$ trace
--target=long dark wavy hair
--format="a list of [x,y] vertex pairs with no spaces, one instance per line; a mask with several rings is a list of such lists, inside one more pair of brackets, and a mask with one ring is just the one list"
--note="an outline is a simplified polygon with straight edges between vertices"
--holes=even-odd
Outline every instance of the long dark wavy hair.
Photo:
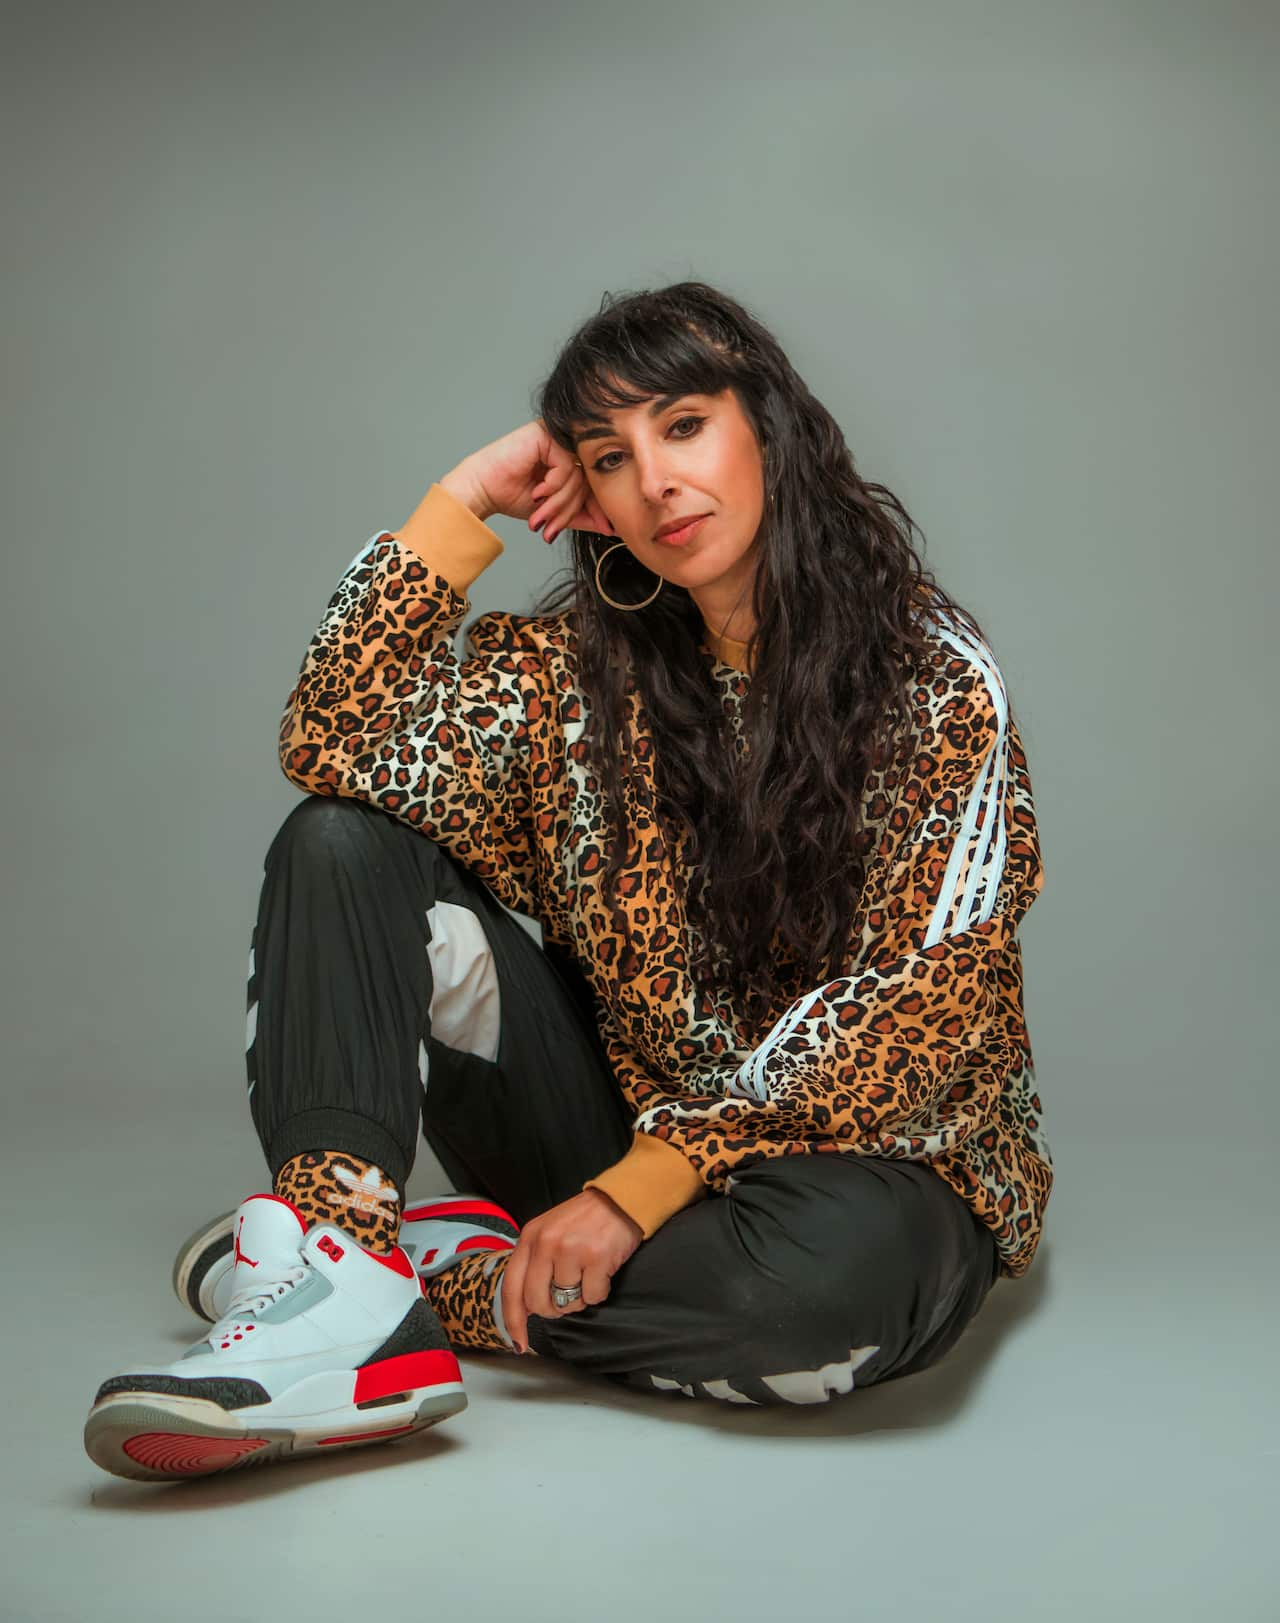
[[[571,578],[551,583],[533,606],[534,615],[563,614],[572,629],[590,717],[584,737],[611,823],[603,895],[628,943],[630,928],[617,900],[617,878],[631,856],[621,815],[625,779],[646,799],[634,758],[637,736],[627,723],[628,693],[637,692],[648,720],[659,805],[648,808],[678,855],[695,947],[687,967],[695,982],[732,1002],[759,1031],[797,995],[847,970],[851,933],[865,878],[867,843],[859,818],[863,786],[873,763],[892,767],[898,739],[908,737],[911,672],[930,650],[921,622],[922,607],[937,604],[982,636],[978,623],[941,589],[911,543],[915,524],[891,491],[861,479],[838,424],[797,375],[775,337],[737,301],[703,282],[686,281],[658,290],[604,296],[599,310],[568,339],[536,394],[536,409],[553,441],[574,455],[573,424],[671,392],[734,393],[763,448],[765,496],[753,585],[754,663],[741,715],[746,751],[739,759],[702,641],[705,623],[688,591],[667,581],[652,602],[633,612],[613,608],[596,591],[595,560],[616,538],[571,529]],[[624,547],[617,547],[601,572],[609,595],[629,604],[652,594],[655,577]]]

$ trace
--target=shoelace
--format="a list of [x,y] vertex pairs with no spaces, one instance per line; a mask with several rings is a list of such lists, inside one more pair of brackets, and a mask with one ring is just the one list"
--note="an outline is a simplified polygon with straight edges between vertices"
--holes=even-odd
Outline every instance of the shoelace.
[[284,1274],[265,1285],[255,1281],[240,1289],[231,1299],[225,1313],[209,1333],[210,1339],[229,1320],[243,1317],[247,1313],[260,1314],[302,1282],[312,1270],[308,1264],[300,1264],[286,1270]]

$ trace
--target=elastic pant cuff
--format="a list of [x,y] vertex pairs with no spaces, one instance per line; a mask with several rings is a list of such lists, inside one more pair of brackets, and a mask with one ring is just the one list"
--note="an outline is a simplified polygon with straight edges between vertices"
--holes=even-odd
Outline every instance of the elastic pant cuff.
[[300,1113],[283,1122],[277,1130],[267,1151],[267,1160],[273,1183],[283,1165],[299,1153],[321,1150],[345,1152],[377,1166],[395,1185],[403,1208],[411,1160],[388,1131],[377,1122],[340,1109],[322,1108]]

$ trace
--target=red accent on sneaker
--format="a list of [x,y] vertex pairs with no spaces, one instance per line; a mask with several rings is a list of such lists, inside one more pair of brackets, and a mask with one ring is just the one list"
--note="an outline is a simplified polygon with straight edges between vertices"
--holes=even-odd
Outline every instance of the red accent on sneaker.
[[240,1244],[240,1236],[243,1227],[244,1217],[240,1216],[235,1237],[233,1264],[245,1263],[249,1267],[255,1268],[259,1266],[259,1262],[248,1258],[242,1251]]
[[368,1254],[397,1274],[409,1278],[414,1278],[415,1270],[411,1261],[408,1256],[398,1244],[391,1253],[385,1255],[369,1251]]
[[407,1392],[462,1381],[456,1354],[446,1349],[395,1356],[357,1370],[352,1402],[358,1404],[403,1391]]
[[335,1262],[341,1259],[345,1253],[344,1248],[336,1244],[330,1235],[324,1234],[317,1243],[317,1248],[331,1257]]
[[386,1437],[390,1437],[408,1432],[415,1429],[412,1425],[396,1427],[378,1431],[319,1439],[318,1446],[327,1446],[363,1442]]
[[432,1248],[421,1257],[420,1266],[428,1266],[435,1260],[438,1255],[438,1248]]
[[427,1201],[405,1209],[402,1213],[402,1222],[419,1221],[437,1218],[473,1218],[486,1217],[495,1218],[518,1227],[512,1214],[493,1202],[478,1197],[472,1200],[450,1202],[442,1201]]
[[197,1475],[219,1470],[266,1446],[267,1438],[219,1438],[178,1433],[146,1432],[131,1436],[121,1444],[124,1453],[139,1464],[156,1471],[170,1474]]
[[460,1253],[471,1251],[507,1251],[515,1249],[515,1242],[507,1237],[494,1234],[471,1236],[459,1242],[455,1249]]

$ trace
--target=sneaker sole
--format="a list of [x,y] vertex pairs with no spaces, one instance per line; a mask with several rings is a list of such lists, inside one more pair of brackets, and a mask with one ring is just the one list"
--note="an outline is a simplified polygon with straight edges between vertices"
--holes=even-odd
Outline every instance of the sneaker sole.
[[272,1403],[241,1412],[226,1411],[210,1400],[139,1391],[114,1394],[94,1406],[85,1424],[84,1445],[93,1462],[112,1475],[140,1481],[186,1480],[245,1467],[396,1440],[425,1429],[466,1409],[468,1400],[460,1380],[373,1401],[360,1410],[348,1404],[326,1411],[289,1415],[289,1392]]
[[200,1288],[213,1265],[230,1254],[233,1248],[233,1230],[235,1213],[233,1209],[207,1222],[188,1237],[177,1253],[172,1272],[172,1286],[179,1301],[206,1322],[215,1322],[200,1301]]

